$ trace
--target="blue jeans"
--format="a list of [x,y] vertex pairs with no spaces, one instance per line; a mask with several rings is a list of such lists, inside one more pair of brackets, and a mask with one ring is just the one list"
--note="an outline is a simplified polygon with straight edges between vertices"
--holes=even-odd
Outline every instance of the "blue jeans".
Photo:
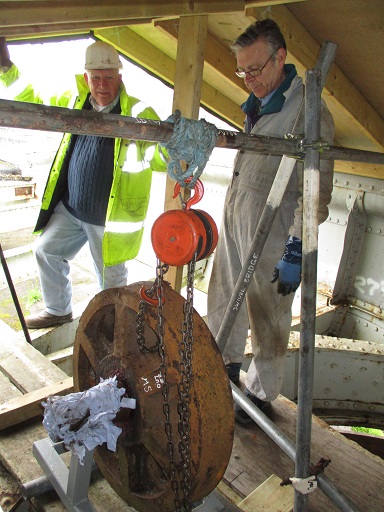
[[108,267],[104,266],[102,258],[102,240],[104,232],[104,227],[82,222],[69,213],[61,201],[56,207],[53,214],[43,232],[38,239],[34,250],[38,268],[44,303],[48,312],[59,316],[69,314],[72,310],[72,283],[70,277],[70,269],[69,260],[73,259],[83,246],[88,242],[100,290],[108,288],[126,286],[128,273],[125,264]]

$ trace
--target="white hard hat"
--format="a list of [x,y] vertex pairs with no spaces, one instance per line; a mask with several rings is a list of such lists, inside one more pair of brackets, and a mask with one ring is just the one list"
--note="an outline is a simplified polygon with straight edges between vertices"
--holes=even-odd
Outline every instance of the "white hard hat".
[[122,64],[119,58],[118,52],[116,50],[113,46],[105,42],[101,41],[97,41],[91,45],[86,49],[85,70],[104,69],[118,69],[122,68]]

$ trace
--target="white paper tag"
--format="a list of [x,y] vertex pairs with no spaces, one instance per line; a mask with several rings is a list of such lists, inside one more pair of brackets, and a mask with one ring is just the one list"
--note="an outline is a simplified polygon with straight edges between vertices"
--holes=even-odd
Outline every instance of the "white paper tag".
[[292,484],[295,489],[296,490],[302,494],[307,494],[314,491],[317,487],[317,483],[316,478],[315,476],[310,476],[309,478],[303,479],[292,477],[294,478],[290,478],[290,480]]

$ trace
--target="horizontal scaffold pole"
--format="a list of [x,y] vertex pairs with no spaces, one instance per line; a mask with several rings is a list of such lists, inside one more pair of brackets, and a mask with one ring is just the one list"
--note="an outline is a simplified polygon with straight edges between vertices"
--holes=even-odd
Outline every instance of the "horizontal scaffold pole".
[[[133,140],[141,140],[165,143],[169,141],[173,133],[173,123],[165,121],[158,121],[111,114],[103,114],[101,123],[99,113],[91,111],[79,110],[6,100],[0,100],[0,126],[33,130],[92,135]],[[231,149],[239,149],[263,154],[282,155],[302,159],[308,142],[290,138],[282,138],[254,135],[250,135],[240,132],[218,129],[218,136],[216,147]],[[384,165],[384,153],[380,153],[333,146],[319,147],[321,158],[329,160],[339,160]]]

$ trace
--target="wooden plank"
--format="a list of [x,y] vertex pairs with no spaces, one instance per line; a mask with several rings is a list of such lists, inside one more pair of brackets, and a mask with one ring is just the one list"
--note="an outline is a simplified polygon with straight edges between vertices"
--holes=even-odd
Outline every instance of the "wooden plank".
[[[145,23],[148,18],[165,17],[175,17],[189,15],[204,15],[220,12],[225,12],[229,13],[238,11],[242,12],[246,6],[255,6],[260,7],[305,0],[258,0],[254,1],[242,0],[227,0],[223,3],[216,0],[205,0],[201,2],[188,2],[176,0],[142,0],[138,3],[132,2],[121,2],[121,0],[113,0],[106,3],[102,1],[90,2],[89,0],[67,1],[60,2],[41,0],[32,2],[20,2],[19,6],[13,2],[2,2],[1,25],[8,28],[7,35],[11,34],[14,27],[25,26],[25,33],[30,32],[32,28],[48,25],[53,32],[60,33],[65,27],[76,26],[76,24],[84,24],[84,13],[87,12],[86,19],[89,28],[97,27],[100,22],[113,22],[114,26],[118,25],[119,19],[130,25],[131,19],[136,24],[140,18]],[[60,24],[55,31],[55,24]]]
[[11,383],[7,377],[0,372],[0,403],[2,403],[7,400],[22,396],[22,393]]
[[[338,433],[319,418],[313,417],[312,440],[312,462],[317,463],[321,457],[332,460],[324,472],[336,488],[354,504],[358,510],[366,510],[369,502],[369,512],[382,512],[384,500],[383,478],[384,470],[384,461]],[[244,426],[236,424],[234,444],[231,458],[223,480],[236,492],[245,498],[258,486],[262,484],[272,473],[282,479],[294,476],[294,464],[284,452],[255,424]],[[286,437],[295,442],[296,430],[296,405],[281,395],[273,404],[269,416]],[[309,495],[309,512],[335,512],[339,510],[328,497],[319,488]]]
[[26,341],[15,334],[14,336],[6,337],[0,339],[0,369],[13,385],[17,387],[22,393],[26,393],[37,390],[41,388],[59,381],[68,377],[65,373],[54,365],[42,354]]
[[294,501],[294,489],[290,486],[280,486],[281,479],[275,475],[271,475],[268,479],[237,505],[238,507],[246,512],[292,512]]
[[73,378],[69,377],[56,383],[28,393],[24,395],[11,399],[0,406],[0,430],[4,429],[40,415],[44,411],[40,403],[44,401],[50,396],[57,395],[64,395],[73,392]]
[[223,481],[220,481],[216,489],[219,493],[220,493],[227,499],[234,504],[237,505],[242,499],[237,493],[222,480]]
[[19,333],[6,333],[0,340],[0,404],[0,430],[32,418],[42,413],[40,403],[50,395],[67,393],[73,391],[73,382],[70,377],[51,362],[40,352],[22,338]]
[[32,452],[32,443],[48,436],[41,422],[37,424],[28,424],[25,428],[22,426],[18,426],[7,429],[0,432],[0,461],[8,471],[16,480],[22,484],[40,477],[44,475]]

